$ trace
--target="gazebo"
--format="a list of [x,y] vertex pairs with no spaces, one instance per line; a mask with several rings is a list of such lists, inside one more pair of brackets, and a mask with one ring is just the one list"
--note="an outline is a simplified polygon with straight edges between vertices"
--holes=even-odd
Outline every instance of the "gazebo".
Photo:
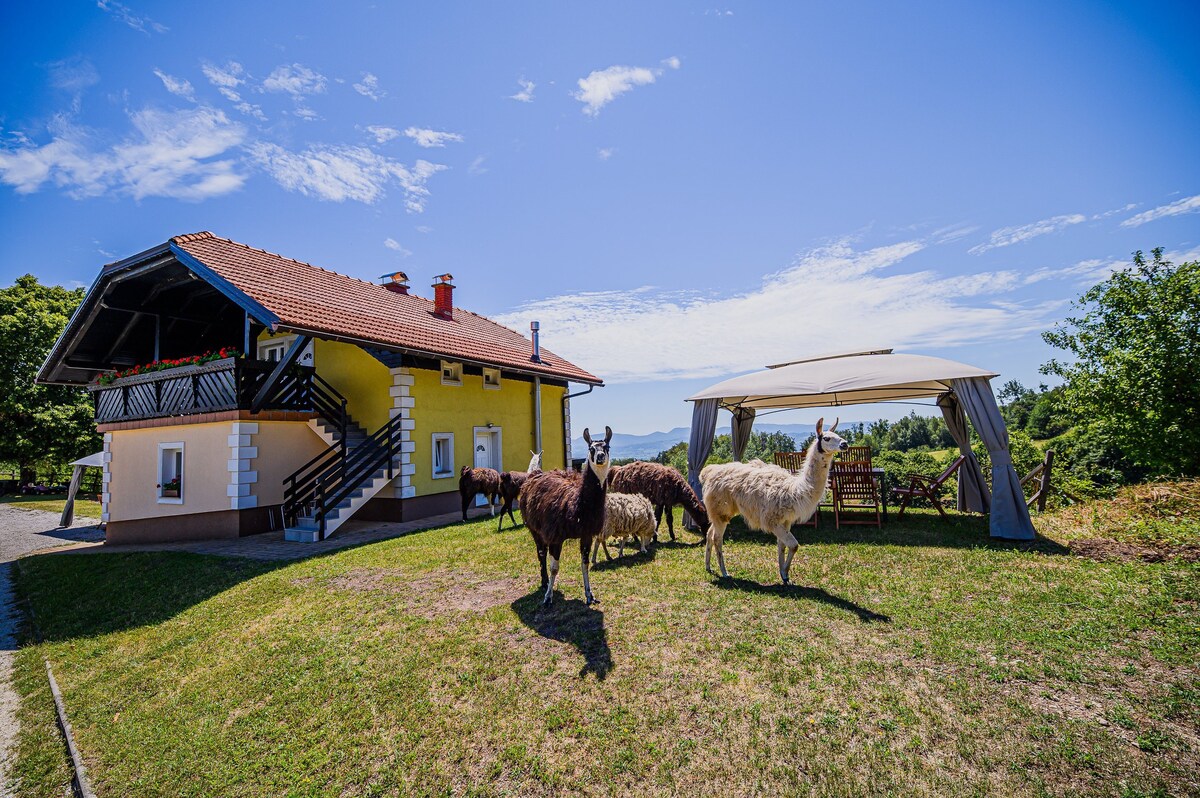
[[[742,457],[758,411],[839,406],[934,397],[965,460],[958,478],[958,510],[990,513],[990,534],[994,537],[1019,540],[1033,540],[1036,535],[1010,455],[1008,433],[989,382],[997,373],[937,357],[894,353],[891,348],[860,352],[827,354],[781,364],[720,382],[688,398],[694,404],[688,452],[689,483],[700,495],[699,472],[711,451],[719,408],[732,412],[732,447],[735,460]],[[992,462],[992,483],[990,492],[970,446],[968,418],[987,448]]]

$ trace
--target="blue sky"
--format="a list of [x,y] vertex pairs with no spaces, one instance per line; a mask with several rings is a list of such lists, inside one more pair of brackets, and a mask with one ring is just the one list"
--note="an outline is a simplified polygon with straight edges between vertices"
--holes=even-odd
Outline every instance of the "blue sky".
[[[577,422],[638,434],[688,423],[687,394],[727,376],[815,352],[885,346],[964,360],[1034,384],[1049,353],[1037,334],[1068,313],[1068,302],[1136,250],[1162,246],[1181,260],[1200,257],[1200,50],[1200,7],[1193,3],[816,4],[798,3],[510,4],[228,3],[99,2],[3,5],[0,98],[0,281],[28,272],[65,285],[90,283],[100,265],[184,232],[204,230],[369,280],[399,267],[426,296],[434,274],[454,273],[457,303],[523,330],[539,318],[545,345],[605,378],[611,384],[575,404]],[[902,415],[909,406],[873,406],[848,411],[856,418]],[[779,421],[810,422],[819,412],[803,412]]]

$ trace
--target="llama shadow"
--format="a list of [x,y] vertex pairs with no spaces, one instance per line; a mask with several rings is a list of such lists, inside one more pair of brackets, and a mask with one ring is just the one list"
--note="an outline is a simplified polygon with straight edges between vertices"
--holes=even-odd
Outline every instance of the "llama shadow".
[[612,560],[601,559],[597,564],[591,567],[591,571],[608,571],[640,566],[652,562],[656,556],[656,549],[659,544],[654,544],[648,547],[648,551],[644,554],[635,548],[622,556],[614,556]]
[[887,615],[874,612],[853,602],[830,593],[820,588],[796,585],[787,585],[779,584],[765,585],[751,580],[731,577],[718,578],[713,581],[714,586],[723,589],[771,595],[787,599],[817,601],[853,613],[864,623],[891,623],[891,618]]
[[672,541],[668,539],[660,539],[660,541],[653,544],[655,548],[672,549],[694,549],[700,546],[704,546],[705,538],[701,537],[699,541],[695,542],[689,542],[678,538]]
[[584,658],[584,664],[579,673],[580,679],[590,672],[603,681],[612,668],[612,657],[604,624],[603,612],[594,605],[589,606],[579,599],[565,599],[559,591],[555,591],[554,604],[549,608],[542,608],[541,603],[545,593],[539,589],[511,603],[511,607],[521,622],[544,638],[573,645]]

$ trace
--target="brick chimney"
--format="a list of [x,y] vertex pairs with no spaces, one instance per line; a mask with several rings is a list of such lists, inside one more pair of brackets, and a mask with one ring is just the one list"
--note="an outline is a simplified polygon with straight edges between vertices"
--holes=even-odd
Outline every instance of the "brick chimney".
[[409,290],[408,277],[403,271],[398,271],[393,273],[382,276],[383,281],[383,287],[392,292],[404,295],[408,295]]
[[455,286],[451,283],[452,275],[447,273],[435,277],[435,282],[431,285],[434,289],[434,315],[440,318],[453,319],[453,290]]

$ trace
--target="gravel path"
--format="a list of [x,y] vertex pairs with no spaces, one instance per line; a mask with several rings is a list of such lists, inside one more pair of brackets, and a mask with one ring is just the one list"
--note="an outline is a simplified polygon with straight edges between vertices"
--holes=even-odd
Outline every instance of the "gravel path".
[[86,541],[102,540],[103,534],[94,525],[94,519],[78,519],[76,525],[68,529],[57,529],[59,514],[33,510],[21,510],[0,503],[0,795],[8,795],[8,776],[18,730],[16,715],[18,697],[11,682],[13,659],[17,645],[17,628],[18,616],[14,602],[11,579],[11,569],[15,567],[13,563],[20,556],[36,550]]

